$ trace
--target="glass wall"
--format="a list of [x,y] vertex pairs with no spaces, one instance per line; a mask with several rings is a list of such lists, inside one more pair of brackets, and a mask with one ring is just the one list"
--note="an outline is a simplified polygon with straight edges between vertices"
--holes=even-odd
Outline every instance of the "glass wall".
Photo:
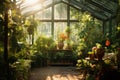
[[[35,14],[35,19],[38,19],[39,20],[41,24],[39,25],[37,30],[38,36],[42,34],[43,35],[52,36],[55,38],[53,39],[57,39],[58,34],[64,32],[68,25],[70,26],[70,23],[74,22],[78,22],[78,15],[77,17],[74,15],[79,14],[79,11],[74,8],[71,7],[66,4],[62,3],[58,3],[60,4],[53,5],[53,6],[46,9],[44,9]],[[53,35],[52,34],[53,31]]]
[[78,36],[76,36],[77,32],[78,32],[76,28],[75,30],[75,27],[79,27],[82,28],[81,26],[82,22],[79,21],[82,19],[83,12],[73,7],[69,6],[68,5],[63,3],[59,3],[59,4],[54,5],[46,9],[44,9],[35,14],[35,19],[37,19],[41,22],[40,23],[37,28],[37,36],[41,35],[52,36],[53,36],[54,39],[57,40],[59,34],[64,32],[67,27],[70,27],[71,31],[72,30],[70,38],[72,41],[76,42],[78,38]]
[[42,10],[39,12],[35,14],[35,19],[43,20],[47,19],[45,20],[50,20],[52,16],[51,14],[52,14],[51,10],[52,12],[51,8],[52,10],[51,6],[50,8]]
[[39,25],[38,25],[37,29],[37,33],[38,35],[42,35],[51,36],[51,22],[43,22]]
[[55,12],[54,15],[55,19],[60,19],[58,20],[66,19],[67,21],[67,5],[62,3],[55,5],[54,10],[55,8]]
[[57,36],[61,33],[64,32],[67,27],[67,22],[55,22],[54,27],[55,25],[54,30],[54,39],[57,40]]

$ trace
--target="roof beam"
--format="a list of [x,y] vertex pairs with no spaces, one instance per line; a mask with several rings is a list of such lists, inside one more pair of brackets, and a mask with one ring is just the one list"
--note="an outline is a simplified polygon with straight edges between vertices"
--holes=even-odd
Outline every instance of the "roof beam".
[[111,14],[108,12],[107,12],[100,8],[94,5],[90,4],[86,2],[87,4],[85,5],[89,8],[92,8],[90,9],[98,13],[107,17],[108,18],[109,18],[113,15]]
[[99,7],[108,12],[113,14],[117,12],[117,10],[118,4],[112,1],[108,0],[85,0],[91,4],[95,4],[94,5]]
[[62,0],[63,2],[68,4],[69,5],[76,7],[76,8],[85,10],[91,13],[92,15],[93,16],[101,20],[107,20],[108,17],[105,15],[97,12],[90,7],[87,6],[86,3],[78,2],[80,1],[70,0]]
[[96,6],[100,8],[105,11],[109,12],[109,13],[113,14],[113,11],[109,9],[108,9],[101,5],[91,0],[86,0],[87,2]]
[[117,11],[117,5],[118,7],[117,3],[113,2],[114,1],[104,0],[43,0],[42,2],[40,1],[34,6],[38,5],[42,5],[41,7],[36,9],[36,7],[35,9],[33,5],[33,7],[26,4],[26,6],[24,6],[21,8],[22,14],[25,14],[23,15],[28,16],[38,12],[44,9],[51,7],[53,5],[55,5],[62,2],[67,4],[80,10],[84,10],[90,12],[92,16],[98,19],[103,20],[107,20],[115,16]]

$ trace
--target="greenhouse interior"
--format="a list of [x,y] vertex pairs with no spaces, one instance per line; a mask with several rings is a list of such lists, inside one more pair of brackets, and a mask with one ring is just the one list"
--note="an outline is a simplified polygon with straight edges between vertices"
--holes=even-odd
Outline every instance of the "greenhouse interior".
[[0,80],[120,80],[120,0],[0,0]]

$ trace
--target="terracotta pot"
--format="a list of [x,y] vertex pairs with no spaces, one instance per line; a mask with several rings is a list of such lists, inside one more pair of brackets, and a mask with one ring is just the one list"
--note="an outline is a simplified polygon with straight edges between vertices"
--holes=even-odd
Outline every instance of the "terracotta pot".
[[58,49],[63,49],[64,45],[64,43],[63,42],[59,42],[58,45]]

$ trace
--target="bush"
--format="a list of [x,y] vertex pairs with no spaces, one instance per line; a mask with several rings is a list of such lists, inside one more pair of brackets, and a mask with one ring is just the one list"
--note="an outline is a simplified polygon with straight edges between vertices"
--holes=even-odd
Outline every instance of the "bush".
[[43,57],[41,53],[36,52],[36,53],[33,54],[33,56],[31,56],[32,64],[31,62],[31,67],[38,67],[43,66]]
[[11,75],[9,76],[11,76],[11,80],[28,80],[29,71],[31,67],[31,60],[19,59],[19,60],[10,65],[10,71]]

